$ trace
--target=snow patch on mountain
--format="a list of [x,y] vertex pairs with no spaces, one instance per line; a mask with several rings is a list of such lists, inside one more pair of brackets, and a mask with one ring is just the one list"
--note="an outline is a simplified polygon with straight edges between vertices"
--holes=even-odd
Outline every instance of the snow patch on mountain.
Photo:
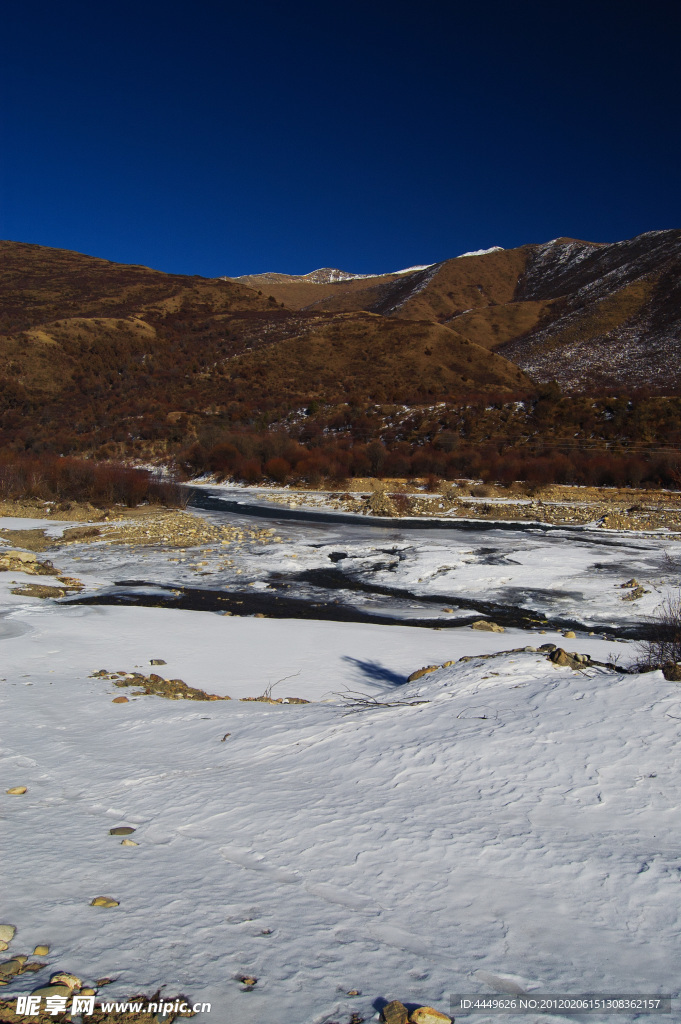
[[504,248],[499,246],[495,246],[485,249],[481,249],[473,251],[469,251],[459,255],[459,256],[455,258],[462,258],[470,256],[476,256],[488,254],[494,252],[500,251],[504,251]]

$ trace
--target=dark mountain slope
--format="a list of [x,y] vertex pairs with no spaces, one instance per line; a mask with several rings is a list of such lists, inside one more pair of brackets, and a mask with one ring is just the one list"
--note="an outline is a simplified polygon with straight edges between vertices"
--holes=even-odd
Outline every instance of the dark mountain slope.
[[543,317],[533,329],[502,346],[499,351],[538,380],[556,379],[567,390],[594,393],[643,387],[670,393],[681,389],[681,230],[650,232],[625,242],[596,246],[585,243],[558,241],[533,249],[516,293],[516,302],[547,302]]

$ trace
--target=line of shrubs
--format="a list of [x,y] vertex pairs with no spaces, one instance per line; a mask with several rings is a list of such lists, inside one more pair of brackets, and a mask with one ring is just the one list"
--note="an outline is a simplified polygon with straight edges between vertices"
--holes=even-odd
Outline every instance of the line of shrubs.
[[675,455],[638,452],[613,453],[604,451],[543,449],[534,452],[500,451],[473,445],[463,445],[447,453],[428,443],[408,446],[402,443],[391,449],[378,440],[365,444],[340,444],[331,439],[315,447],[306,447],[288,437],[272,433],[242,432],[210,448],[196,444],[178,456],[178,466],[187,478],[210,472],[220,478],[256,483],[268,480],[280,484],[300,481],[314,486],[326,480],[338,482],[353,477],[377,476],[387,478],[434,478],[453,480],[461,478],[481,478],[484,482],[508,485],[517,480],[538,486],[557,483],[596,486],[668,488],[681,488],[681,458]]
[[50,501],[65,501],[88,502],[94,506],[105,507],[120,504],[131,507],[144,503],[180,507],[186,504],[186,497],[181,487],[146,470],[133,468],[121,464],[96,462],[84,459],[46,455],[36,456],[5,452],[0,455],[0,500],[35,499]]

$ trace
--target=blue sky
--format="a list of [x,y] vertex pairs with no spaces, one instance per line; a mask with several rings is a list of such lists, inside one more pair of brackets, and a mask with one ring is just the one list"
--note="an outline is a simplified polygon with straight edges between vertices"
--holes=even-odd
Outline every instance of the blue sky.
[[681,18],[675,5],[653,2],[633,8],[621,3],[451,2],[242,3],[38,3],[8,6],[3,13],[0,236],[189,274],[234,275],[273,270],[300,274],[324,265],[367,274],[438,261],[471,249],[516,245],[565,235],[612,242],[651,229],[681,226],[680,156],[681,63],[677,55]]

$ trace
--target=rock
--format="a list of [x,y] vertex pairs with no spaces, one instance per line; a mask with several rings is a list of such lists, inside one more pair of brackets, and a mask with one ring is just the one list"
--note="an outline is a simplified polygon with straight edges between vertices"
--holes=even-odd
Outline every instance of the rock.
[[635,577],[631,579],[620,585],[620,589],[633,588],[631,589],[638,588],[639,584]]
[[80,995],[85,996],[91,996],[96,995],[96,990],[93,988],[85,987],[80,990]]
[[581,663],[572,655],[566,652],[561,648],[557,648],[549,654],[549,660],[555,665],[563,667],[570,667],[574,669],[578,669],[582,667]]
[[576,634],[574,631],[568,630],[569,631],[565,631],[562,635],[566,638],[568,639],[572,639],[576,638]]
[[92,900],[90,904],[91,906],[109,908],[119,906],[119,902],[109,897],[103,896],[98,896]]
[[120,704],[129,702],[128,698],[124,696],[119,696],[115,698],[111,701],[114,703]]
[[397,1000],[394,1000],[384,1006],[381,1012],[381,1020],[386,1024],[408,1024],[408,1012],[404,1004]]
[[641,599],[644,595],[651,592],[639,585],[631,590],[628,594],[622,596],[622,601],[633,601]]
[[8,960],[0,963],[0,977],[8,978],[20,973],[28,958],[24,955],[18,955]]
[[24,795],[27,791],[27,786],[17,786],[6,790],[6,794],[11,795]]
[[7,950],[9,944],[3,940],[0,940],[0,952],[3,951]]
[[443,612],[448,614],[452,614],[454,613],[454,609],[449,607],[446,607],[442,609]]
[[10,550],[3,552],[0,557],[4,560],[16,561],[24,563],[33,563],[37,561],[37,557],[35,553],[31,552],[16,550]]
[[295,704],[306,704],[310,703],[310,701],[302,698],[296,697],[286,697],[282,699],[282,703]]
[[[540,651],[544,651],[551,652],[556,650],[556,644],[547,643],[542,645],[537,649]],[[546,631],[541,631],[544,632]]]
[[135,847],[139,845],[138,843],[132,840],[128,839],[123,839],[121,843],[121,845],[126,846],[135,846]]
[[663,666],[663,672],[664,678],[670,681],[681,681],[681,664],[675,663],[670,663]]
[[435,665],[431,665],[422,668],[414,672],[408,677],[407,682],[411,682],[416,680],[427,674],[431,673],[437,670],[441,666]]
[[252,988],[256,985],[258,980],[257,977],[253,976],[240,975],[237,980],[248,988]]
[[160,659],[151,659],[150,662],[151,665],[164,665],[168,663],[164,660]]
[[137,830],[135,828],[128,826],[118,826],[109,830],[110,835],[120,836],[124,836],[129,835],[135,832]]
[[476,630],[493,632],[498,633],[505,633],[505,628],[491,621],[487,620],[477,620],[471,624],[470,628]]
[[44,997],[59,996],[69,998],[73,992],[68,985],[62,984],[51,984],[46,986],[42,986],[33,990],[31,994],[37,996]]
[[452,1024],[452,1018],[428,1006],[423,1006],[412,1012],[409,1021],[413,1024]]
[[15,926],[8,924],[0,924],[0,940],[4,941],[8,943],[12,940],[16,932]]
[[49,945],[38,945],[34,948],[33,955],[36,956],[45,956],[49,954]]
[[61,984],[66,985],[72,991],[81,989],[82,982],[78,977],[68,972],[57,972],[50,977],[50,985]]

